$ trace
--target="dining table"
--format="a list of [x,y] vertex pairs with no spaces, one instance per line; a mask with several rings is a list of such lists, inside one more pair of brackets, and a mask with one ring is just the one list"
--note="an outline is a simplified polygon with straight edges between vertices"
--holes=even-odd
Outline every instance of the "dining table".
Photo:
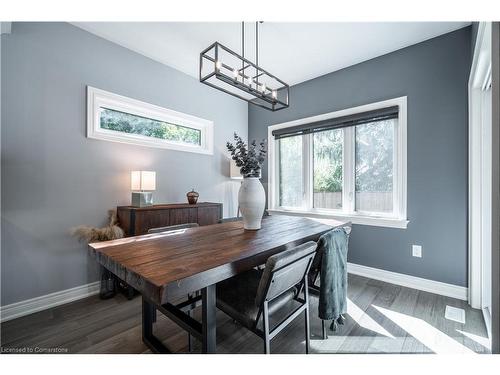
[[[98,263],[138,291],[142,297],[142,340],[154,353],[170,353],[168,347],[154,335],[153,329],[158,310],[202,343],[202,353],[216,353],[216,284],[247,270],[263,265],[270,256],[309,241],[316,241],[324,234],[334,228],[346,225],[344,221],[329,219],[315,219],[295,216],[279,215],[271,215],[263,218],[260,230],[245,230],[241,220],[178,230],[137,236],[89,244],[89,251]],[[201,306],[201,321],[192,317],[191,310]]]

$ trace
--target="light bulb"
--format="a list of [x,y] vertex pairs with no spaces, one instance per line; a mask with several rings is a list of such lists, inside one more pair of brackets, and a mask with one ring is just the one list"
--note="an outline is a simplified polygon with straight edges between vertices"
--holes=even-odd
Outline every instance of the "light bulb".
[[250,77],[248,77],[247,80],[247,85],[251,86],[253,82],[253,79]]
[[273,99],[277,99],[277,91],[276,90],[272,90],[272,97]]
[[239,75],[239,73],[237,69],[233,69],[233,75],[235,79],[237,79]]
[[216,64],[215,65],[217,70],[220,70],[222,67],[222,62],[220,61],[216,61]]
[[264,82],[261,86],[261,90],[263,94],[264,93],[266,92],[266,86]]

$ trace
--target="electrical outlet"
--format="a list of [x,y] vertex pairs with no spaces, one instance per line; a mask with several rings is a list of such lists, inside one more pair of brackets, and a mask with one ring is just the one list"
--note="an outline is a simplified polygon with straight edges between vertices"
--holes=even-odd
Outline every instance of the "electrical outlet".
[[422,256],[422,246],[418,245],[413,245],[412,248],[412,255],[413,257],[417,257],[421,258]]

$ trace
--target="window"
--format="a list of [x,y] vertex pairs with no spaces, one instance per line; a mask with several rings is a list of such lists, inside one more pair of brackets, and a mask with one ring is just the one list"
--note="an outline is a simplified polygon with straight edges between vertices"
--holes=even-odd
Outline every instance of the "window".
[[344,135],[342,130],[337,129],[314,133],[313,136],[313,167],[313,208],[338,209],[342,209],[343,178],[343,141]]
[[339,217],[350,220],[354,223],[401,228],[406,228],[408,222],[406,218],[406,97],[402,97],[358,107],[269,127],[269,204],[271,212],[326,217]]
[[279,140],[279,170],[280,176],[279,180],[280,202],[280,206],[285,207],[301,207],[303,198],[303,172],[302,168],[303,164],[302,145],[302,139],[298,136],[293,137],[288,137]]
[[90,87],[87,87],[88,120],[87,129],[87,136],[91,138],[154,147],[208,154],[213,154],[213,122],[160,107]]
[[105,108],[101,108],[100,115],[100,128],[129,134],[133,134],[176,142],[197,145],[201,145],[201,130],[165,122]]
[[396,120],[392,119],[390,120],[380,121],[356,126],[354,130],[355,132],[355,209],[360,212],[389,213],[393,213],[393,179],[394,175],[393,171],[394,139],[393,134]]

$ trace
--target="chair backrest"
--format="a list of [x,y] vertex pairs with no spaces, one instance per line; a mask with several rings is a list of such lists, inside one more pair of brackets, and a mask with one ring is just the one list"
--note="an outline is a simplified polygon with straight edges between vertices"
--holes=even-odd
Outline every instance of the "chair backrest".
[[169,226],[154,228],[152,228],[148,230],[148,234],[155,233],[159,233],[166,232],[183,229],[195,227],[197,227],[200,225],[197,223],[185,223],[187,224],[182,224]]
[[311,241],[272,256],[267,260],[264,271],[261,278],[257,292],[255,301],[257,306],[261,306],[265,300],[270,301],[286,292],[303,281],[308,271],[317,247],[316,242]]

